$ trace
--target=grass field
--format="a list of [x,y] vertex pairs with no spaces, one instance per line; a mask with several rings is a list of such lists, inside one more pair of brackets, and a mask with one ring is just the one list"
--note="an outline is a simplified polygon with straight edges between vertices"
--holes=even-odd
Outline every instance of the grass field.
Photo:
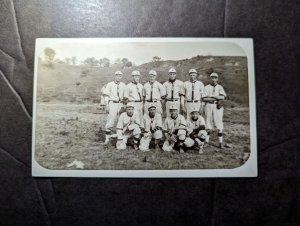
[[[250,150],[248,108],[230,108],[225,110],[225,115],[224,119],[225,123],[224,140],[232,147],[219,150],[216,146],[217,137],[214,133],[211,138],[211,146],[207,147],[202,155],[197,153],[199,152],[191,150],[183,154],[177,152],[167,153],[160,150],[154,150],[145,153],[140,151],[136,151],[130,148],[124,151],[117,151],[113,144],[106,148],[101,144],[104,140],[104,133],[98,128],[104,128],[107,114],[99,114],[98,104],[75,104],[59,102],[57,103],[38,103],[37,108],[38,111],[36,129],[36,146],[35,157],[38,163],[44,167],[50,169],[75,169],[75,167],[67,167],[67,165],[75,160],[84,162],[84,169],[192,169],[219,168],[234,168],[241,165],[245,155],[249,154]],[[239,114],[239,121],[234,120],[232,116]]]

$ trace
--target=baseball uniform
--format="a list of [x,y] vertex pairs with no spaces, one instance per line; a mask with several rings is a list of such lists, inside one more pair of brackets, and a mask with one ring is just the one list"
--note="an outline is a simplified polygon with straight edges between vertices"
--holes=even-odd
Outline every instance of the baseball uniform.
[[[220,131],[218,132],[222,132],[223,128],[223,114],[224,108],[217,109],[217,101],[209,101],[205,103],[205,114],[206,128],[210,130],[214,128],[214,126]],[[205,86],[205,90],[206,94],[208,97],[213,96],[222,96],[226,97],[226,94],[224,88],[220,85],[218,84],[214,86],[212,84],[208,84],[210,85]]]
[[166,114],[168,118],[170,115],[170,107],[171,105],[175,105],[180,113],[180,97],[182,94],[183,86],[183,82],[179,80],[176,79],[172,81],[171,80],[167,81],[163,84],[165,88],[166,92]]
[[153,103],[156,107],[156,112],[160,114],[162,114],[162,112],[161,99],[165,97],[166,93],[165,87],[160,83],[156,81],[153,83],[147,82],[144,86],[143,92],[143,96],[145,99],[144,110],[145,114],[148,113],[148,108],[151,103]]
[[124,95],[124,97],[128,99],[128,101],[133,103],[135,111],[137,111],[140,119],[142,119],[143,113],[143,99],[142,101],[143,95],[143,86],[141,83],[129,82],[131,83],[127,84],[126,89]]
[[124,97],[126,86],[123,82],[118,82],[113,81],[113,82],[108,83],[104,91],[104,96],[105,94],[108,98],[109,104],[108,103],[109,113],[107,118],[107,122],[105,128],[106,128],[106,132],[110,132],[111,130],[114,126],[119,116],[119,111],[123,104],[122,101]]
[[123,140],[123,141],[126,145],[128,138],[129,138],[133,136],[135,139],[139,139],[141,132],[140,127],[142,126],[141,125],[137,110],[136,112],[135,110],[133,114],[131,117],[126,113],[128,112],[123,112],[120,116],[117,125],[117,132],[118,140]]
[[182,93],[185,97],[185,105],[187,113],[187,119],[189,119],[191,114],[192,109],[195,108],[199,109],[199,112],[201,112],[202,102],[202,97],[206,96],[203,83],[201,81],[195,80],[197,81],[187,81],[183,83],[183,88]]

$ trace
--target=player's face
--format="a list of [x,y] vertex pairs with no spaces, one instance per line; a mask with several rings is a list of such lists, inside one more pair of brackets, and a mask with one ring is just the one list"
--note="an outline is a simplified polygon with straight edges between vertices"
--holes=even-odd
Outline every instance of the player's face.
[[140,76],[133,76],[133,78],[134,82],[139,83],[140,79]]
[[115,77],[115,81],[118,82],[120,82],[122,78],[122,75],[116,75]]
[[170,112],[170,114],[172,118],[176,118],[178,114],[178,110],[176,109],[171,109]]
[[156,81],[156,76],[151,74],[150,76],[149,74],[149,81],[152,82]]
[[127,115],[131,117],[132,116],[134,112],[134,108],[131,107],[126,109]]
[[172,80],[174,80],[176,77],[176,73],[174,72],[170,72],[169,74],[169,78]]
[[197,73],[190,73],[189,76],[190,74],[190,78],[193,82],[194,81],[197,79]]
[[193,111],[195,112],[191,112],[191,116],[192,120],[197,120],[199,115],[199,112]]
[[154,116],[156,111],[156,108],[152,108],[154,107],[151,108],[147,111],[149,111],[149,116]]
[[218,78],[214,76],[212,77],[211,78],[211,79],[213,83],[213,84],[217,84],[218,80]]

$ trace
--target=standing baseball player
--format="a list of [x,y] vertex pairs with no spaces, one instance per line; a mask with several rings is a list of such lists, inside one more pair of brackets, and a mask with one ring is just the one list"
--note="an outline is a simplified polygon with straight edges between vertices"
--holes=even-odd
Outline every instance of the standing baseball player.
[[163,130],[165,134],[166,139],[163,148],[164,151],[170,151],[173,149],[179,151],[180,153],[184,153],[184,142],[186,138],[187,128],[187,123],[185,118],[177,112],[179,111],[177,105],[174,104],[169,106],[170,116],[168,116],[165,120],[163,124]]
[[134,106],[135,111],[137,111],[140,119],[141,120],[143,116],[143,86],[140,82],[139,84],[140,78],[140,72],[136,70],[134,71],[132,71],[132,73],[133,81],[128,84],[127,83],[126,89],[124,94],[124,98],[125,98],[127,102],[132,102]]
[[182,95],[183,82],[179,80],[176,79],[176,70],[173,68],[171,68],[168,73],[169,77],[169,81],[167,81],[163,84],[166,90],[166,114],[168,118],[170,115],[170,106],[173,105],[171,106],[175,105],[177,108],[178,112],[180,112],[180,105],[183,109],[184,103],[184,99]]
[[195,108],[197,108],[201,113],[202,99],[205,95],[204,84],[200,81],[197,80],[198,74],[196,70],[197,69],[191,69],[189,70],[189,74],[190,80],[185,82],[184,81],[182,94],[184,95],[185,99],[185,108],[183,108],[187,115],[187,119],[189,119],[191,115],[191,110]]
[[156,110],[156,106],[154,103],[150,103],[148,107],[147,113],[144,114],[143,123],[142,123],[144,132],[144,136],[141,140],[140,145],[140,150],[145,151],[149,150],[149,145],[152,147],[157,148],[162,147],[161,144],[161,140],[163,136],[162,129],[162,119],[161,114],[157,113]]
[[108,105],[109,113],[107,118],[107,122],[105,127],[106,131],[105,143],[103,144],[108,144],[109,140],[111,136],[112,130],[114,128],[115,124],[118,119],[120,110],[123,105],[123,100],[126,87],[126,85],[122,82],[121,81],[123,75],[121,71],[116,71],[115,74],[115,80],[112,82],[108,83],[104,91],[104,95],[108,98]]
[[224,108],[221,103],[226,98],[226,94],[224,88],[219,84],[218,83],[218,79],[219,75],[216,73],[212,73],[210,76],[211,80],[211,84],[205,86],[205,91],[208,97],[204,97],[203,100],[205,103],[205,116],[207,132],[208,134],[206,140],[206,141],[208,145],[211,131],[214,127],[214,126],[217,128],[218,132],[219,148],[223,148],[223,114]]
[[199,114],[199,108],[197,107],[195,107],[191,109],[191,114],[190,119],[189,117],[187,121],[188,133],[189,137],[195,141],[195,144],[197,144],[199,149],[199,154],[202,154],[205,141],[207,134],[207,133],[205,129],[205,121],[203,117]]
[[144,109],[145,114],[148,113],[148,109],[150,105],[154,104],[156,107],[156,112],[160,114],[162,114],[162,107],[161,100],[165,98],[166,94],[165,88],[160,82],[156,81],[157,75],[156,71],[152,70],[150,70],[148,76],[149,74],[149,82],[145,83],[143,91],[143,95],[145,100]]
[[117,125],[117,136],[118,140],[116,145],[118,150],[121,150],[126,149],[126,145],[129,138],[133,138],[133,142],[131,144],[135,150],[138,150],[138,144],[140,139],[141,131],[141,125],[139,117],[137,111],[135,111],[135,105],[133,102],[129,102],[126,106],[126,112],[123,112],[120,116]]

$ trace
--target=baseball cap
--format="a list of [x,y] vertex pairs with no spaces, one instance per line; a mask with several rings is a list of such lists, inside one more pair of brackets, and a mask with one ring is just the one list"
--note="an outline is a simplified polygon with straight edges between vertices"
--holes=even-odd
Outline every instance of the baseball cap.
[[140,76],[140,72],[136,70],[135,70],[133,71],[132,71],[131,75],[134,76]]
[[218,74],[214,72],[210,74],[210,77],[217,77],[218,79]]
[[195,107],[194,106],[191,110],[191,112],[199,112],[199,108]]
[[175,68],[170,68],[168,73],[176,73],[176,72]]
[[134,103],[133,102],[129,102],[128,104],[127,102],[126,108],[134,108]]
[[120,71],[116,71],[115,74],[116,75],[122,75],[124,74]]
[[178,107],[177,106],[173,104],[173,106],[172,104],[169,108],[169,110],[178,110]]
[[197,73],[196,69],[190,69],[189,72],[189,74],[193,73]]
[[149,73],[149,75],[153,75],[157,76],[157,74],[155,70],[150,70]]

